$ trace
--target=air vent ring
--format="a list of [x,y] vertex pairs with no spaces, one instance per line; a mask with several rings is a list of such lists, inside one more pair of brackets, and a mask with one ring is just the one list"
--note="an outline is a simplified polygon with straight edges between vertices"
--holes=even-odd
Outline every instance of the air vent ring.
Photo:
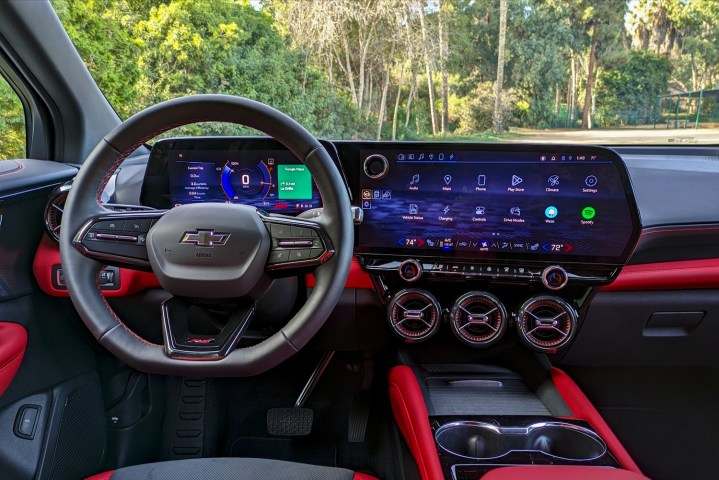
[[66,183],[54,189],[50,196],[45,208],[44,215],[45,227],[48,234],[54,241],[59,242],[62,216],[69,191],[71,187],[71,183]]
[[424,341],[432,337],[437,331],[441,322],[441,307],[435,297],[427,291],[419,289],[405,289],[396,293],[390,302],[387,313],[388,321],[394,333],[407,343],[416,343]]
[[458,298],[452,309],[450,317],[450,324],[453,332],[458,339],[469,346],[483,348],[489,347],[501,339],[507,329],[507,314],[504,305],[494,296],[486,292],[478,291],[471,291]]
[[517,329],[521,339],[526,345],[535,350],[546,353],[553,353],[567,346],[575,335],[577,323],[577,314],[574,308],[560,298],[552,296],[537,296],[529,299],[522,305],[517,316]]

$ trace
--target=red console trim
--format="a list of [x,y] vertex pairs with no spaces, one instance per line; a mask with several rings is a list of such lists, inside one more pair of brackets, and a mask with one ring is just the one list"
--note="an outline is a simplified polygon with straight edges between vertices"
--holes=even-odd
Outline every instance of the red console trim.
[[[33,262],[33,272],[37,282],[43,292],[49,295],[59,297],[69,297],[68,290],[55,288],[52,281],[52,273],[53,267],[61,264],[59,248],[55,242],[47,235],[43,235]],[[103,295],[107,297],[120,297],[134,294],[149,288],[159,287],[159,282],[153,273],[121,268],[120,273],[120,288],[116,290],[102,290]]]
[[86,479],[87,480],[110,480],[112,476],[114,473],[114,471],[107,471],[109,472],[104,472],[93,476]]
[[[370,289],[374,288],[370,275],[361,267],[356,257],[353,257],[348,277],[344,288],[357,289]],[[306,285],[311,288],[315,286],[315,277],[311,274],[306,275]]]
[[603,291],[661,290],[698,289],[719,288],[719,258],[711,259],[667,262],[625,266],[614,282],[602,288]]
[[563,371],[554,367],[550,369],[550,374],[555,386],[567,405],[573,413],[576,418],[586,421],[605,442],[622,467],[641,475],[641,471],[619,440],[591,402],[572,379]]
[[391,405],[394,417],[417,464],[422,480],[437,480],[442,479],[443,475],[433,435],[430,427],[428,414],[423,396],[416,378],[411,368],[404,366],[396,366],[389,371],[389,389]]
[[649,480],[645,476],[625,470],[606,467],[580,466],[520,466],[516,467],[507,467],[495,469],[482,476],[480,480]]
[[27,333],[25,329],[22,325],[16,323],[0,322],[0,395],[2,395],[10,384],[18,371],[25,353],[27,342]]

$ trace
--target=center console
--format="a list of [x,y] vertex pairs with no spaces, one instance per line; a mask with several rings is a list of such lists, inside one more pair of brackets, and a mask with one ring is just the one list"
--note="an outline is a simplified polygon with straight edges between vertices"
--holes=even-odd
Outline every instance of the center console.
[[600,418],[586,418],[570,407],[550,377],[551,364],[544,354],[555,354],[571,345],[595,288],[612,282],[631,254],[642,229],[626,168],[612,150],[581,146],[502,145],[347,142],[336,144],[347,178],[359,180],[349,186],[365,217],[357,232],[355,251],[361,265],[371,276],[376,290],[385,305],[388,329],[403,342],[399,371],[390,375],[390,389],[394,413],[424,478],[477,479],[487,472],[508,465],[555,465],[582,467],[632,467],[619,443],[608,445],[615,438]]

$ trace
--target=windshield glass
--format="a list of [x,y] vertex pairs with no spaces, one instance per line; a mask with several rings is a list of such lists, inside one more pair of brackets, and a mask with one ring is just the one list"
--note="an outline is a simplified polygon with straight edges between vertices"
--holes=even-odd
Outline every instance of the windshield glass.
[[[575,0],[563,2],[552,0],[254,0],[51,0],[56,11],[98,85],[123,119],[162,100],[195,93],[222,93],[238,95],[264,102],[292,116],[316,135],[330,139],[480,141],[513,141],[614,144],[719,144],[719,0]],[[231,125],[191,126],[189,133],[220,134],[248,133]]]

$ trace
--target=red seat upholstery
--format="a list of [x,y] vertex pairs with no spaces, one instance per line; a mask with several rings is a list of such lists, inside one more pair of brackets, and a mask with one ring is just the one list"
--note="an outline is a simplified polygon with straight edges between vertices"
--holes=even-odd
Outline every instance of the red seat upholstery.
[[480,480],[650,480],[640,474],[626,470],[607,467],[575,466],[520,466],[518,467],[507,467],[495,469],[482,476]]
[[0,322],[0,396],[7,389],[19,368],[23,358],[27,342],[27,333],[23,326],[15,323]]

